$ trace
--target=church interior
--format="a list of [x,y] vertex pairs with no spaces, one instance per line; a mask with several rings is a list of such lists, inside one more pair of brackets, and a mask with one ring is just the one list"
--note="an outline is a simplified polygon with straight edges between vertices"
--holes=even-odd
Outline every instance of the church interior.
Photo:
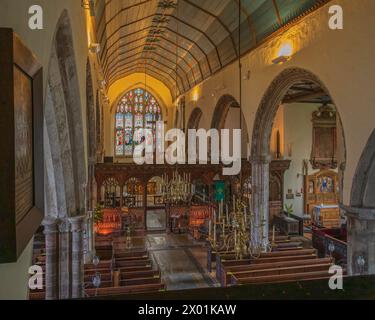
[[[333,267],[350,289],[362,281],[375,284],[375,207],[375,129],[374,122],[375,90],[375,21],[371,15],[375,8],[374,0],[256,0],[70,0],[62,1],[40,0],[37,6],[29,0],[2,0],[0,4],[0,59],[3,70],[0,81],[4,95],[1,100],[0,147],[4,152],[0,164],[0,299],[37,300],[82,299],[181,298],[198,297],[262,299],[271,285],[298,298],[304,297],[297,285],[321,299],[340,292],[328,289]],[[358,290],[344,292],[351,298],[374,296],[372,291],[360,294]]]

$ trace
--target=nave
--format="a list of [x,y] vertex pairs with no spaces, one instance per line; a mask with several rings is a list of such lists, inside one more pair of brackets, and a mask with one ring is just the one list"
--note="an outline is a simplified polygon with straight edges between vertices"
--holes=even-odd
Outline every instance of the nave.
[[311,285],[319,284],[325,294],[329,289],[330,270],[333,266],[345,284],[375,274],[375,134],[373,118],[375,95],[372,85],[375,81],[375,26],[371,14],[375,9],[374,0],[309,0],[293,1],[271,0],[88,0],[44,1],[30,9],[30,0],[0,0],[0,34],[2,71],[0,78],[1,100],[0,145],[3,155],[0,160],[0,298],[57,300],[90,298],[127,299],[134,295],[180,296],[196,290],[197,295],[212,292],[223,298],[231,290],[261,297],[268,284],[292,289],[305,298]]

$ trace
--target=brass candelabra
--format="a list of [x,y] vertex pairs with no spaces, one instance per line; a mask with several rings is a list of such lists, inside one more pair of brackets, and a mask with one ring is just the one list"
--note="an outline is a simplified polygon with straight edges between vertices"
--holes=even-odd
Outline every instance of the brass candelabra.
[[[231,208],[230,210],[227,204],[224,209],[224,202],[219,202],[217,214],[215,209],[213,216],[209,221],[209,234],[208,239],[212,248],[217,251],[234,252],[235,258],[238,259],[243,259],[244,256],[249,256],[253,258],[258,258],[263,250],[269,251],[272,247],[268,244],[266,249],[264,246],[264,238],[263,231],[266,221],[262,220],[258,225],[255,220],[255,216],[251,209],[250,199],[248,205],[241,199],[234,196],[233,197]],[[257,241],[259,233],[262,241]]]

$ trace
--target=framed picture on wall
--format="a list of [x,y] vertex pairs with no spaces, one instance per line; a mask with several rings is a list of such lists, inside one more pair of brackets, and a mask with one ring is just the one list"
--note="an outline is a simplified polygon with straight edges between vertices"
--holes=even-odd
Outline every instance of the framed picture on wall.
[[0,75],[0,86],[2,94],[0,101],[0,148],[2,152],[0,159],[0,263],[16,262],[38,228],[43,218],[44,196],[43,139],[43,92],[42,69],[32,52],[28,49],[12,29],[0,28],[0,64],[2,68]]

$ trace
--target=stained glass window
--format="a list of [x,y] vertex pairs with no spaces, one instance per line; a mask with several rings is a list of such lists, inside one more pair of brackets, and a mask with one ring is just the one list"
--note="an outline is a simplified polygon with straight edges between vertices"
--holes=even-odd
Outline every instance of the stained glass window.
[[134,147],[141,143],[146,139],[144,129],[150,129],[154,139],[147,139],[147,141],[154,141],[153,146],[155,151],[156,142],[156,122],[162,120],[162,115],[160,106],[154,96],[144,89],[138,88],[126,93],[120,100],[117,106],[115,118],[115,156],[132,156],[133,154]]

